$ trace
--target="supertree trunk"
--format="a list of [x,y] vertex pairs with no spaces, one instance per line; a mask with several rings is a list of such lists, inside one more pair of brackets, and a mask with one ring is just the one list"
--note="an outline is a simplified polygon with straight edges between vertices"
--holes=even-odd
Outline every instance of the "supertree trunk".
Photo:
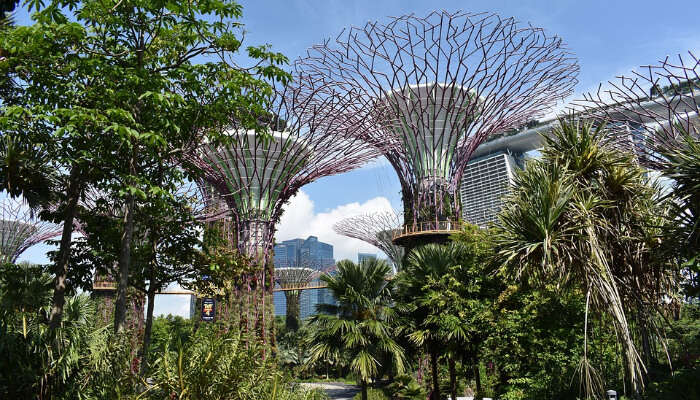
[[275,271],[275,280],[284,291],[286,302],[286,323],[287,329],[294,331],[298,330],[300,323],[300,298],[304,287],[319,276],[320,271],[311,268],[299,267],[285,267],[279,268]]
[[300,324],[299,320],[300,316],[300,304],[301,290],[295,290],[291,291],[284,291],[286,302],[286,329],[293,331],[298,331]]

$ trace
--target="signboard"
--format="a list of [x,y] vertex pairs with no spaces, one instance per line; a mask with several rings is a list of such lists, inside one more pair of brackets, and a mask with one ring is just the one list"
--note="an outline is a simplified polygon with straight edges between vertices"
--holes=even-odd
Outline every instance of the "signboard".
[[211,298],[202,298],[202,306],[201,315],[202,321],[210,322],[214,320],[215,316],[215,299]]

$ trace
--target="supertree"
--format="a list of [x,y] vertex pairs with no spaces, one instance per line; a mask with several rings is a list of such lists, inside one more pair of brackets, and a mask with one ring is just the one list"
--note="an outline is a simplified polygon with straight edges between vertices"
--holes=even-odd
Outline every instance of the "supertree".
[[383,154],[396,170],[401,184],[404,207],[404,233],[397,238],[398,243],[410,245],[420,235],[418,242],[446,240],[448,231],[455,229],[460,210],[459,197],[456,193],[464,169],[473,151],[490,135],[516,127],[543,114],[573,90],[578,72],[577,62],[557,36],[547,36],[543,29],[517,23],[513,18],[503,19],[493,13],[431,12],[425,19],[410,15],[391,18],[387,23],[371,22],[360,28],[354,27],[342,31],[334,42],[328,40],[309,49],[306,57],[297,61],[297,68],[312,77],[311,81],[331,83],[349,95],[343,98],[351,101],[344,108],[366,117],[365,124],[352,132],[354,136],[374,145],[384,145]]
[[33,211],[21,199],[14,199],[6,196],[1,200],[0,207],[0,264],[9,263],[14,263],[20,255],[30,247],[55,237],[60,236],[62,230],[60,226],[46,221],[41,221]]
[[675,148],[682,143],[683,132],[695,137],[700,136],[700,121],[698,117],[700,106],[700,60],[691,52],[684,56],[666,57],[655,64],[643,66],[626,76],[620,76],[616,79],[600,85],[595,93],[585,93],[582,99],[574,102],[572,108],[575,112],[599,122],[607,123],[609,129],[615,133],[614,139],[617,144],[636,151],[640,160],[654,167],[661,167],[664,162],[662,153]]
[[236,297],[239,301],[239,322],[245,331],[255,331],[264,344],[272,335],[272,313],[273,265],[270,259],[276,225],[283,211],[283,205],[303,186],[319,178],[351,170],[379,156],[378,150],[351,134],[352,130],[363,123],[357,115],[341,108],[348,101],[335,93],[331,85],[317,85],[307,77],[300,74],[295,77],[295,86],[288,85],[276,90],[266,111],[255,116],[268,133],[264,134],[247,129],[238,121],[232,121],[225,131],[220,144],[209,143],[192,155],[192,164],[201,171],[206,186],[210,187],[215,195],[211,203],[213,208],[220,208],[221,202],[225,203],[230,214],[221,225],[232,247],[253,260],[254,271],[241,277],[235,283]]
[[299,267],[281,267],[274,270],[275,280],[280,287],[284,292],[286,303],[286,328],[295,331],[299,329],[300,304],[300,299],[302,291],[307,285],[319,276],[320,271],[311,268]]
[[404,256],[404,248],[393,243],[393,237],[395,232],[401,230],[403,225],[402,219],[402,215],[395,211],[384,211],[354,216],[342,220],[336,223],[333,228],[336,233],[349,237],[361,240],[376,247],[385,253],[391,261],[396,271],[401,270],[401,263]]

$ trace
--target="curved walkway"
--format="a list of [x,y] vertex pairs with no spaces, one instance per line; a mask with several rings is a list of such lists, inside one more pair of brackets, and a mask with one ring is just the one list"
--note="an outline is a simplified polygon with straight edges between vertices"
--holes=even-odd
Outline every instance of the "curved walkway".
[[331,399],[336,400],[349,400],[353,398],[360,390],[358,386],[337,382],[319,383],[301,383],[299,384],[305,387],[315,389],[321,389],[325,391]]

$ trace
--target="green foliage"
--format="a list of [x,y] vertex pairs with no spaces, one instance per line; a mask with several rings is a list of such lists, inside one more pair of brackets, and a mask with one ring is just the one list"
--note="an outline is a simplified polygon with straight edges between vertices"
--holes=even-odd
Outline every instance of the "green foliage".
[[173,349],[179,344],[183,346],[187,346],[193,331],[194,324],[192,320],[177,316],[170,315],[154,317],[152,331],[150,353],[161,354],[168,348]]
[[391,399],[398,400],[412,400],[425,399],[427,394],[418,382],[410,375],[403,374],[395,377],[392,383],[387,386],[385,390]]
[[25,136],[6,133],[0,139],[0,188],[13,197],[23,196],[31,208],[37,208],[47,203],[51,196],[51,189],[55,184],[55,173],[48,164],[49,155],[42,146],[31,143]]
[[[578,372],[579,361],[583,353],[583,323],[585,299],[580,293],[558,290],[553,286],[541,289],[510,285],[500,295],[496,303],[482,358],[494,367],[493,374],[498,377],[494,391],[509,399],[554,398],[577,398],[581,393]],[[618,355],[614,332],[610,332],[605,324],[601,323],[590,329],[598,344],[589,349],[589,357],[604,373],[609,372],[613,376],[605,376],[607,383],[614,386],[620,383],[616,378],[618,369],[616,362]],[[605,365],[612,366],[612,371],[606,371]]]
[[688,368],[681,369],[675,372],[674,375],[664,380],[650,383],[646,393],[646,399],[651,400],[688,400],[700,398],[700,362],[696,361],[695,365]]
[[[391,398],[381,389],[373,388],[369,388],[367,391],[367,400],[388,400]],[[353,397],[353,400],[360,400],[362,399],[362,395],[363,394],[359,393]]]
[[38,266],[7,264],[0,270],[0,302],[3,306],[0,316],[0,350],[4,354],[0,361],[0,398],[27,398],[52,396],[56,398],[81,398],[89,389],[83,390],[84,378],[98,376],[102,370],[99,366],[113,370],[119,366],[106,344],[105,330],[95,326],[95,306],[85,294],[66,298],[64,321],[56,330],[49,329],[45,320],[51,297],[51,277]]
[[[669,208],[661,200],[659,188],[649,181],[645,170],[636,163],[632,154],[622,152],[613,146],[605,127],[572,118],[561,120],[551,136],[546,136],[542,159],[531,162],[524,171],[517,176],[513,192],[506,199],[500,219],[496,241],[504,275],[536,287],[553,284],[590,294],[590,309],[606,314],[610,318],[621,344],[630,387],[638,394],[643,390],[644,372],[644,359],[650,359],[649,347],[635,341],[631,327],[633,323],[640,326],[641,337],[647,338],[654,333],[651,320],[658,310],[650,304],[658,304],[663,298],[675,296],[676,281],[672,263],[661,256],[660,227],[665,223]],[[599,395],[602,388],[585,350],[581,359],[582,374],[587,396]],[[637,349],[641,344],[642,356]]]
[[672,199],[670,218],[675,222],[670,224],[666,233],[670,237],[667,250],[673,255],[677,255],[683,261],[688,272],[684,286],[685,292],[691,297],[700,297],[700,260],[697,256],[700,252],[700,194],[697,183],[700,178],[700,141],[686,132],[680,123],[677,128],[680,133],[679,140],[661,145],[659,151],[665,159],[662,165],[662,172],[664,176],[672,181],[672,189],[667,196]]
[[278,361],[280,366],[291,371],[295,377],[303,379],[310,377],[310,374],[318,370],[322,369],[322,364],[328,364],[330,360],[318,360],[315,362],[311,362],[311,347],[312,345],[311,330],[307,324],[303,324],[296,330],[286,330],[278,331],[277,351]]
[[273,393],[285,391],[285,385],[281,374],[276,371],[270,359],[263,360],[261,349],[252,341],[235,332],[223,333],[202,327],[192,336],[189,345],[167,346],[162,354],[153,365],[154,373],[151,377],[153,384],[149,389],[149,395],[155,399],[160,399],[172,394],[181,399],[254,399],[267,398]]
[[695,399],[700,395],[700,306],[696,304],[685,304],[680,311],[680,317],[672,321],[665,329],[665,333],[669,340],[667,344],[669,356],[673,367],[673,374],[668,366],[665,354],[661,355],[659,362],[649,374],[654,378],[649,384],[646,395],[650,400],[683,399]]
[[[491,304],[498,292],[498,285],[490,268],[491,246],[488,231],[481,230],[475,226],[467,225],[463,231],[453,237],[453,242],[448,245],[431,244],[414,249],[408,256],[406,265],[397,277],[398,284],[397,297],[399,307],[402,311],[403,331],[414,344],[423,347],[431,356],[433,363],[438,362],[440,357],[446,356],[453,367],[458,358],[471,365],[477,364],[480,348],[488,332]],[[450,391],[457,390],[456,368],[451,368],[449,387]],[[434,379],[433,386],[439,386],[439,379]],[[435,365],[432,374],[440,369]]]
[[202,325],[196,333],[192,333],[192,321],[170,316],[155,319],[152,347],[153,367],[148,375],[141,378],[138,374],[138,362],[132,340],[133,333],[116,334],[104,327],[97,326],[94,304],[85,294],[67,298],[64,318],[60,327],[54,331],[48,328],[44,316],[50,305],[51,279],[39,266],[7,264],[0,271],[0,350],[4,356],[0,358],[0,398],[17,399],[45,398],[49,399],[163,399],[175,395],[183,399],[247,399],[324,400],[325,395],[317,391],[309,391],[291,384],[276,367],[274,359],[263,360],[261,348],[254,341],[233,331],[223,332],[219,326]]
[[311,318],[312,336],[311,362],[328,359],[339,360],[343,357],[347,357],[351,371],[355,374],[365,390],[367,382],[378,374],[382,357],[388,359],[399,373],[404,370],[404,357],[403,350],[394,339],[393,334],[395,313],[391,306],[391,298],[392,284],[386,280],[392,268],[385,261],[369,258],[358,265],[348,260],[337,263],[337,274],[333,275],[324,274],[321,278],[328,286],[339,305],[322,304],[318,306],[320,313]]

